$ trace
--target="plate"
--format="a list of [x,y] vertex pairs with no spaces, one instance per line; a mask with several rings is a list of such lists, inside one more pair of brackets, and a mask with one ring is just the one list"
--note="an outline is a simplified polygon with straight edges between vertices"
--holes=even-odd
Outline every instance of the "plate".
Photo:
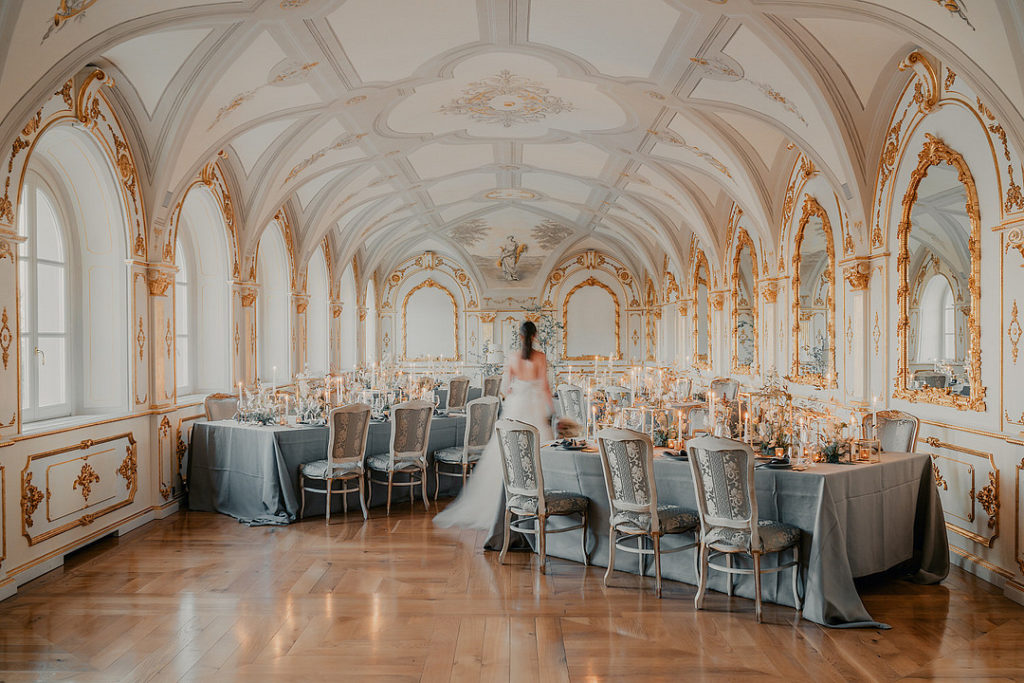
[[791,469],[792,465],[789,463],[779,463],[767,462],[764,466],[770,469]]
[[677,461],[681,461],[685,462],[688,461],[688,454],[684,453],[663,452],[664,457]]

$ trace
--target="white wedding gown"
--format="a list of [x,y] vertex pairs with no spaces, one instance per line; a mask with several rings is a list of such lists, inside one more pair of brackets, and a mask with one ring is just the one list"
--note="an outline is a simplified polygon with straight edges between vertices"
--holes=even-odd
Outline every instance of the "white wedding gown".
[[[501,457],[497,440],[493,434],[478,463],[461,493],[446,509],[434,517],[434,524],[441,527],[457,527],[482,530],[492,529],[502,518],[505,501]],[[553,434],[549,420],[548,399],[544,393],[544,379],[528,381],[513,379],[510,390],[502,407],[501,419],[513,419],[531,424],[539,430],[541,442],[553,440]]]

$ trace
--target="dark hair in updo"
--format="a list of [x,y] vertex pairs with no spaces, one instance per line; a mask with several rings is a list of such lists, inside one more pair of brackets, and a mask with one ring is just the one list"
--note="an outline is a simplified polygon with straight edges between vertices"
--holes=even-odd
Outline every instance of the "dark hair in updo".
[[533,341],[537,333],[536,325],[530,321],[525,321],[520,328],[520,334],[522,338],[522,358],[528,360],[530,359],[533,351],[532,347]]

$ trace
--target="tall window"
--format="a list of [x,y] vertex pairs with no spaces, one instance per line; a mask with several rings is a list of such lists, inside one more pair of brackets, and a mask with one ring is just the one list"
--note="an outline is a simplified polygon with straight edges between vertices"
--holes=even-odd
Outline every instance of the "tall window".
[[63,224],[51,195],[37,176],[29,175],[24,193],[19,220],[19,232],[28,239],[19,248],[19,273],[21,298],[22,420],[27,421],[63,416],[72,413],[67,371],[68,337],[67,298],[68,266]]
[[190,364],[189,310],[189,278],[188,263],[185,257],[180,240],[176,244],[176,254],[175,261],[178,269],[175,284],[175,330],[176,334],[175,359],[176,386],[179,394],[190,393],[192,386]]
[[944,289],[942,302],[943,330],[943,346],[945,359],[956,359],[955,340],[955,312],[952,291],[948,285]]
[[921,299],[920,318],[920,328],[918,358],[918,362],[931,362],[945,360],[954,360],[956,356],[956,330],[955,301],[951,287],[944,276],[937,274],[932,276],[925,286]]

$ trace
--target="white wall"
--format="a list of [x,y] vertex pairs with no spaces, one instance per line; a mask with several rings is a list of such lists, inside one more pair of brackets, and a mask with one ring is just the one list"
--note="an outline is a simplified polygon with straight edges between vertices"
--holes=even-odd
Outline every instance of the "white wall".
[[257,280],[260,285],[257,331],[258,344],[257,353],[260,379],[267,384],[276,376],[273,368],[277,367],[276,378],[278,383],[284,382],[291,376],[290,361],[290,328],[289,301],[290,295],[289,266],[285,242],[281,231],[276,222],[270,225],[260,239],[257,264]]
[[325,258],[322,249],[317,249],[309,260],[307,274],[307,292],[309,299],[306,312],[307,330],[307,351],[306,364],[313,375],[322,375],[328,371],[329,360],[328,356],[329,314],[329,277]]

